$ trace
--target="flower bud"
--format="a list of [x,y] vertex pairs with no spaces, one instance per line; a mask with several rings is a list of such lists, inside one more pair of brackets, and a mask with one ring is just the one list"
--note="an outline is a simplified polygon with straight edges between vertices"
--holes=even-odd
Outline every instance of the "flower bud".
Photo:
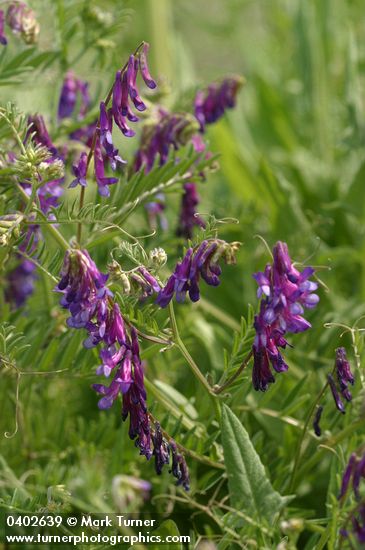
[[167,259],[167,255],[164,249],[159,247],[154,249],[150,251],[149,256],[149,258],[153,265],[157,267],[161,267],[166,264]]
[[15,34],[20,34],[26,44],[34,44],[37,42],[40,28],[32,9],[23,2],[15,2],[10,4],[6,16],[6,21],[7,23]]

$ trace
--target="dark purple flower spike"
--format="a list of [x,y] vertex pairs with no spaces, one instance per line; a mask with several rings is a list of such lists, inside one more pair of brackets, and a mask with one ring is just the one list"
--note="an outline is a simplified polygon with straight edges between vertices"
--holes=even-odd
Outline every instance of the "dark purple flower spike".
[[[62,293],[61,305],[71,313],[67,321],[68,326],[77,329],[83,328],[89,334],[83,345],[87,348],[98,346],[101,363],[95,372],[101,376],[112,379],[109,385],[97,383],[92,388],[101,396],[98,402],[99,409],[104,410],[111,408],[116,400],[122,399],[122,420],[129,420],[129,437],[133,440],[140,453],[149,459],[154,455],[156,472],[160,474],[164,464],[168,464],[171,450],[173,458],[173,471],[179,482],[188,491],[189,477],[185,461],[181,454],[177,453],[176,445],[164,439],[160,425],[156,422],[152,429],[146,402],[147,397],[144,382],[144,373],[140,355],[138,336],[135,328],[125,323],[118,305],[114,302],[112,294],[106,286],[108,276],[100,272],[86,250],[71,250],[66,253],[60,281],[55,290]],[[158,283],[142,265],[138,271],[140,275],[156,292],[159,288]]]
[[237,93],[244,81],[242,77],[236,76],[229,77],[220,82],[211,84],[206,90],[199,90],[195,98],[195,115],[200,124],[201,132],[204,132],[206,124],[214,123],[224,115],[226,109],[230,109],[235,106]]
[[351,401],[352,397],[351,393],[348,388],[348,384],[354,385],[354,376],[351,370],[350,365],[348,361],[346,356],[346,352],[345,348],[341,347],[336,350],[336,356],[335,367],[337,376],[337,380],[340,387],[340,391],[342,395],[347,401]]
[[255,317],[254,326],[256,334],[253,346],[254,363],[253,374],[253,382],[254,388],[263,391],[275,380],[270,371],[270,363],[276,372],[285,372],[288,368],[278,348],[284,348],[288,345],[285,336],[287,332],[292,333],[302,332],[311,327],[310,323],[302,316],[305,308],[314,308],[319,301],[319,297],[314,293],[318,285],[308,279],[315,271],[309,267],[300,272],[293,265],[289,255],[287,245],[279,241],[273,249],[273,263],[266,266],[264,272],[257,272],[253,276],[258,285],[257,297],[261,298],[260,313]]

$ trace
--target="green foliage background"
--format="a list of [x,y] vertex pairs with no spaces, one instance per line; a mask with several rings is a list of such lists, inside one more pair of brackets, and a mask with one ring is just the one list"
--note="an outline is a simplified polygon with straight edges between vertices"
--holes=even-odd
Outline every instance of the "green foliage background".
[[[364,103],[365,27],[362,1],[296,0],[176,0],[108,1],[34,0],[31,4],[40,19],[41,31],[39,48],[33,52],[13,36],[0,54],[0,103],[12,100],[25,113],[38,111],[44,115],[58,144],[70,129],[56,126],[57,103],[64,73],[70,66],[78,76],[90,82],[95,109],[111,84],[114,73],[142,39],[151,43],[151,72],[164,77],[161,102],[172,108],[190,108],[194,89],[228,73],[243,74],[248,81],[240,93],[237,107],[207,131],[211,150],[220,154],[219,169],[200,185],[201,212],[240,220],[220,227],[221,238],[243,242],[236,266],[225,267],[220,288],[204,288],[202,302],[175,307],[182,339],[203,372],[217,383],[224,373],[234,371],[252,339],[248,304],[257,305],[252,272],[262,269],[269,258],[259,234],[272,246],[277,239],[287,242],[294,260],[320,266],[319,276],[323,282],[320,305],[309,316],[313,329],[290,340],[294,347],[286,352],[290,372],[279,376],[265,395],[252,390],[249,367],[222,399],[244,426],[244,435],[233,428],[235,420],[225,413],[245,457],[248,436],[265,469],[274,499],[289,494],[288,481],[293,468],[294,455],[308,410],[333,364],[335,347],[345,345],[355,366],[350,333],[341,336],[341,328],[324,328],[325,323],[336,322],[351,326],[365,313]],[[209,400],[176,350],[160,351],[158,344],[142,348],[147,364],[149,406],[164,428],[188,449],[207,459],[205,464],[187,455],[193,486],[188,496],[175,488],[168,472],[156,477],[152,465],[139,456],[121,421],[118,404],[110,411],[99,412],[91,385],[95,379],[96,353],[82,349],[83,335],[65,328],[65,317],[48,281],[42,277],[24,312],[11,313],[4,306],[2,318],[24,333],[28,349],[18,351],[17,366],[28,373],[20,378],[19,399],[16,404],[16,377],[11,369],[1,368],[0,433],[13,432],[17,406],[19,429],[12,439],[1,436],[0,504],[3,509],[112,512],[119,507],[111,486],[116,475],[128,474],[152,481],[153,489],[146,510],[171,513],[176,522],[180,511],[193,515],[192,549],[204,534],[220,548],[275,548],[285,537],[291,539],[284,548],[338,548],[338,527],[347,515],[336,506],[341,473],[351,452],[364,441],[364,398],[358,370],[354,399],[343,416],[336,412],[330,394],[325,396],[321,440],[309,432],[305,438],[294,489],[294,500],[286,501],[285,518],[300,518],[302,531],[285,533],[277,517],[272,524],[233,496],[243,465],[233,459],[216,420]],[[168,194],[170,232],[145,239],[146,249],[162,245],[168,252],[170,269],[180,252],[174,234],[179,193]],[[143,214],[135,212],[123,226],[135,236],[149,233]],[[90,251],[100,267],[105,268],[111,242],[95,242]],[[123,155],[130,160],[138,142],[124,139],[119,144]],[[353,332],[360,364],[362,355],[362,332]],[[49,256],[57,253],[53,241],[46,239]],[[97,233],[85,228],[86,240],[91,244]],[[68,238],[75,234],[74,225],[62,227]],[[254,524],[237,515],[234,510],[248,513]],[[119,209],[117,191],[110,201]],[[95,189],[88,189],[88,200],[94,200]],[[93,8],[101,9],[98,21],[92,14]],[[70,204],[76,196],[71,190],[66,198]],[[163,312],[155,318],[161,324],[166,318]],[[241,543],[232,538],[232,530],[240,535]]]

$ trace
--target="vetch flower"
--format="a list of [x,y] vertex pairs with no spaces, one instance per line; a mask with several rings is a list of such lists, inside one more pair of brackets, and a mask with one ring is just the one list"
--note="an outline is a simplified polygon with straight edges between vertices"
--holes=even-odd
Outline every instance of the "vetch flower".
[[[148,460],[154,455],[156,470],[160,473],[163,465],[168,463],[170,444],[163,438],[161,429],[158,423],[152,428],[149,414],[147,408],[143,366],[141,362],[137,330],[132,326],[125,323],[118,305],[114,301],[113,296],[106,286],[108,276],[100,272],[86,250],[74,250],[66,253],[60,281],[55,290],[62,293],[61,305],[70,311],[70,316],[67,321],[68,326],[78,329],[85,329],[89,335],[84,342],[86,349],[98,346],[101,363],[97,369],[96,374],[112,380],[109,384],[98,383],[93,385],[93,389],[101,396],[98,403],[99,410],[109,409],[120,397],[122,402],[122,420],[129,420],[129,436],[135,443],[139,450]],[[188,470],[182,454],[176,453],[176,444],[173,451],[173,470],[179,484],[188,489]],[[159,284],[142,265],[137,271],[156,292]]]
[[231,264],[235,262],[235,253],[239,247],[239,243],[228,243],[218,239],[204,240],[198,247],[188,249],[182,261],[177,264],[173,273],[168,280],[164,288],[159,293],[156,302],[159,306],[163,308],[167,306],[175,294],[177,302],[184,302],[187,292],[194,303],[200,299],[199,281],[201,277],[209,286],[218,286],[220,282],[221,269],[218,262],[223,258],[226,264]]
[[200,131],[204,132],[206,124],[210,124],[215,122],[224,115],[226,109],[232,108],[235,106],[237,93],[244,81],[242,77],[238,76],[226,77],[222,82],[213,83],[205,90],[200,90],[196,95],[194,104],[195,110],[195,115],[200,124]]
[[342,414],[345,414],[345,408],[337,389],[335,381],[332,375],[333,374],[328,374],[328,377],[327,377],[330,388],[337,408]]
[[297,333],[307,330],[312,325],[302,316],[305,308],[314,308],[319,301],[319,297],[314,292],[318,286],[315,282],[308,280],[314,271],[310,266],[300,272],[295,268],[290,258],[286,244],[279,241],[273,249],[273,263],[266,266],[264,272],[257,272],[253,276],[258,285],[257,295],[261,300],[259,315],[255,315],[254,326],[256,334],[253,346],[254,365],[252,375],[254,388],[263,391],[275,380],[270,371],[270,363],[276,372],[285,372],[288,368],[278,348],[285,348],[288,344],[285,337],[286,333]]
[[99,194],[102,196],[109,197],[110,193],[108,186],[114,184],[118,182],[118,178],[110,177],[105,177],[105,170],[104,161],[101,149],[100,138],[97,132],[96,136],[94,150],[94,162],[95,176],[98,187]]
[[126,161],[121,158],[118,153],[118,150],[114,148],[112,137],[112,130],[113,122],[112,111],[109,109],[107,112],[106,107],[104,102],[100,102],[100,116],[99,120],[100,130],[100,143],[104,150],[110,162],[112,170],[116,170],[117,163],[126,164]]
[[69,187],[72,188],[77,186],[78,184],[84,187],[88,186],[87,185],[86,177],[87,175],[87,162],[88,156],[86,152],[82,152],[79,159],[78,163],[73,165],[72,171],[76,178],[70,183]]
[[351,393],[348,388],[349,382],[352,386],[354,383],[354,376],[351,370],[350,365],[348,361],[346,356],[346,352],[345,348],[341,347],[336,349],[336,357],[335,366],[337,377],[338,382],[340,387],[340,391],[342,395],[347,401],[351,401],[352,397]]
[[179,453],[175,441],[171,439],[169,442],[172,458],[172,463],[171,472],[177,480],[177,485],[182,485],[187,492],[190,488],[190,482],[188,469],[183,455]]
[[149,45],[148,43],[144,43],[142,50],[139,57],[139,66],[141,71],[142,77],[146,85],[151,89],[155,89],[157,85],[156,84],[155,80],[151,77],[148,66],[147,59],[147,54],[149,49]]
[[315,415],[313,422],[313,426],[314,432],[317,437],[321,437],[321,433],[320,422],[323,410],[323,406],[318,406],[316,410]]
[[20,263],[11,271],[7,275],[6,280],[7,282],[5,290],[5,295],[6,301],[15,304],[16,308],[22,307],[28,298],[34,291],[35,281],[38,278],[35,272],[36,268],[35,264],[29,260],[25,259],[21,259]]
[[33,44],[37,42],[40,29],[33,10],[25,3],[18,0],[14,2],[11,2],[8,8],[6,16],[6,21],[14,34],[20,34],[26,44]]

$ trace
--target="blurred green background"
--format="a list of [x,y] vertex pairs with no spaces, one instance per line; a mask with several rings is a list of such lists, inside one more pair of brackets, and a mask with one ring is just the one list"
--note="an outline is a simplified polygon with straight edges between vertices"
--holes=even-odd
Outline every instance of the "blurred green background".
[[[265,395],[257,394],[251,389],[249,372],[236,385],[227,399],[250,433],[275,488],[285,494],[298,430],[313,395],[318,392],[333,361],[335,347],[344,343],[351,354],[351,340],[338,329],[324,329],[325,322],[339,322],[350,326],[365,313],[364,101],[365,23],[363,2],[338,0],[224,0],[57,1],[35,0],[31,2],[41,24],[40,49],[59,51],[58,57],[43,74],[33,71],[23,73],[18,85],[0,87],[1,103],[12,99],[22,111],[43,113],[56,140],[63,141],[56,122],[57,104],[63,77],[70,64],[78,77],[89,81],[95,107],[105,94],[115,73],[142,39],[150,42],[151,73],[160,77],[161,103],[170,108],[191,109],[194,89],[233,72],[246,77],[236,108],[206,132],[211,151],[220,152],[220,168],[198,187],[202,201],[199,212],[235,218],[241,223],[222,225],[220,237],[243,242],[236,267],[226,266],[219,289],[204,288],[204,301],[199,305],[178,307],[178,320],[185,342],[202,371],[218,381],[224,369],[224,348],[230,356],[234,334],[250,303],[256,308],[256,289],[251,274],[264,267],[269,258],[259,234],[272,246],[279,239],[287,242],[294,260],[315,265],[322,283],[320,306],[309,315],[313,329],[289,341],[296,347],[285,354],[290,368]],[[192,477],[192,503],[174,502],[175,489],[167,472],[158,479],[151,465],[138,456],[121,422],[117,405],[110,411],[98,412],[95,395],[90,389],[98,359],[80,346],[84,335],[66,330],[53,294],[51,316],[40,286],[24,315],[19,312],[10,318],[32,346],[21,359],[23,370],[47,371],[68,368],[66,374],[23,377],[20,385],[19,432],[11,439],[2,439],[0,498],[3,506],[14,505],[26,510],[44,507],[101,511],[116,510],[118,496],[112,490],[114,476],[127,473],[153,482],[152,500],[147,506],[156,511],[194,509],[194,501],[206,505],[223,473],[188,459]],[[187,447],[221,461],[220,447],[212,442],[218,435],[218,427],[211,423],[210,403],[199,391],[184,362],[175,350],[159,354],[157,346],[145,349],[150,407],[169,431]],[[344,418],[336,414],[330,395],[325,400],[323,429],[329,442],[335,433],[346,430],[342,439],[333,443],[334,452],[324,451],[313,438],[308,439],[306,459],[302,465],[292,514],[312,518],[324,517],[349,450],[363,437],[363,429],[350,436],[351,424],[363,415],[363,397],[357,384],[354,401]],[[0,432],[13,431],[15,377],[9,374],[1,381]],[[178,194],[167,211],[172,232],[146,240],[146,247],[164,246],[171,256],[170,268],[177,253],[173,232],[177,215]],[[128,230],[136,235],[148,232],[144,218],[136,216],[128,221]],[[196,534],[217,529],[203,512],[197,519]],[[138,140],[120,140],[120,148],[130,160]],[[30,312],[32,305],[37,311],[37,321],[47,323],[47,333],[39,331]],[[6,57],[25,47],[11,37]],[[161,402],[160,396],[173,402],[178,414],[171,415]],[[314,548],[306,532],[297,548]],[[94,255],[105,268],[106,251],[96,250]],[[228,493],[223,481],[218,500]],[[94,23],[85,24],[84,9]],[[208,428],[210,440],[198,436]],[[296,419],[298,425],[283,420],[283,416]],[[361,355],[362,343],[359,338],[357,352]]]

